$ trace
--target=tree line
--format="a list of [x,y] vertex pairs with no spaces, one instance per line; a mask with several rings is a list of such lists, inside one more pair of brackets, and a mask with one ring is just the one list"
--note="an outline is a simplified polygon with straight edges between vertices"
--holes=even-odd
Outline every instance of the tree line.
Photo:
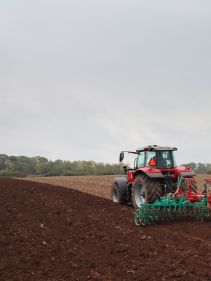
[[[123,165],[119,164],[97,163],[93,161],[67,161],[59,160],[51,161],[44,157],[36,156],[37,157],[17,156],[8,156],[5,154],[0,154],[0,177],[23,177],[31,175],[32,176],[69,176],[92,175],[115,175],[124,173]],[[211,174],[211,164],[207,164],[191,162],[184,165],[193,169],[197,173],[206,173]]]
[[93,161],[67,161],[59,160],[51,161],[44,157],[36,156],[37,157],[15,156],[9,156],[4,154],[0,154],[0,177],[23,177],[31,175],[38,176],[69,176],[92,175],[108,175],[123,174],[124,172],[121,164],[113,164],[97,163]]
[[196,173],[201,174],[199,173],[206,174],[211,174],[211,164],[205,164],[201,163],[189,162],[191,163],[184,164],[182,165],[189,167],[195,171]]

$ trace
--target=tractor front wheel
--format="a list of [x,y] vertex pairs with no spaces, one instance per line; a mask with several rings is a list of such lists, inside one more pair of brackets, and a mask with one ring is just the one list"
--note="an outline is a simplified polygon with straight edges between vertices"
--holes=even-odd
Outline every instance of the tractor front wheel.
[[127,188],[125,187],[120,187],[116,184],[118,183],[113,183],[111,191],[111,194],[112,200],[114,203],[125,204],[127,203]]
[[135,179],[132,189],[132,200],[134,208],[140,208],[141,204],[146,203],[152,203],[161,197],[162,193],[162,188],[160,182],[157,180],[151,179],[144,175],[138,175]]

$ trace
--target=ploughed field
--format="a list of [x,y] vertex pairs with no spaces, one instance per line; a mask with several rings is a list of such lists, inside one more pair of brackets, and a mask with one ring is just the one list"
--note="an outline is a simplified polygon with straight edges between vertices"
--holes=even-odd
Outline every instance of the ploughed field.
[[[82,177],[38,179],[22,180],[0,179],[0,281],[15,281],[35,280],[43,281],[96,280],[100,281],[145,280],[176,280],[180,281],[211,280],[211,223],[197,222],[179,222],[153,225],[145,227],[135,227],[132,217],[133,208],[113,204],[111,200],[105,199],[110,197],[110,186],[114,177],[109,175],[101,177]],[[48,181],[51,185],[39,182]]]
[[[34,181],[43,183],[47,183],[49,184],[63,186],[69,188],[76,189],[80,191],[95,195],[101,197],[109,199],[111,199],[111,188],[113,181],[115,177],[120,177],[123,175],[119,176],[115,176],[111,175],[109,176],[76,176],[54,177],[29,177],[25,179],[27,180]],[[204,175],[197,175],[196,178],[197,183],[199,191],[203,191],[204,180],[202,179],[207,178],[211,178],[211,175],[206,175],[202,174]]]

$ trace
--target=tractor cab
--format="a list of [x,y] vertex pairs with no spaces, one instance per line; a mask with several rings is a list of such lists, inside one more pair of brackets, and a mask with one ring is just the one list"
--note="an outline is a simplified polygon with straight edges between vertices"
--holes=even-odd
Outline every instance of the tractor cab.
[[145,167],[149,167],[159,169],[171,169],[176,167],[176,163],[174,155],[174,150],[175,152],[176,148],[172,148],[153,146],[152,148],[151,146],[149,147],[144,148],[144,150],[140,150],[135,162],[135,169]]
[[120,156],[119,161],[122,162],[124,158],[124,152],[132,153],[137,155],[134,162],[134,170],[145,167],[159,169],[172,169],[176,167],[176,164],[174,152],[178,149],[174,147],[162,147],[155,145],[151,145],[143,148],[138,149],[135,151],[124,151],[120,153]]

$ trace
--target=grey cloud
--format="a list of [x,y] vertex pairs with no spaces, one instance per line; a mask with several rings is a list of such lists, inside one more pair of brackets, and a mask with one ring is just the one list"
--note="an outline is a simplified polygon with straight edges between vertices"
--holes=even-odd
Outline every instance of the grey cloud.
[[179,146],[178,162],[195,161],[210,162],[209,145],[211,139],[210,126],[211,82],[210,77],[211,71],[211,36],[210,1],[167,1],[109,0],[35,1],[14,1],[1,3],[0,16],[1,34],[0,55],[1,60],[0,71],[0,86],[1,108],[0,112],[1,152],[11,154],[42,155],[54,159],[59,158],[72,160],[83,159],[92,159],[98,161],[117,162],[119,149],[134,149],[146,144],[162,144]]

